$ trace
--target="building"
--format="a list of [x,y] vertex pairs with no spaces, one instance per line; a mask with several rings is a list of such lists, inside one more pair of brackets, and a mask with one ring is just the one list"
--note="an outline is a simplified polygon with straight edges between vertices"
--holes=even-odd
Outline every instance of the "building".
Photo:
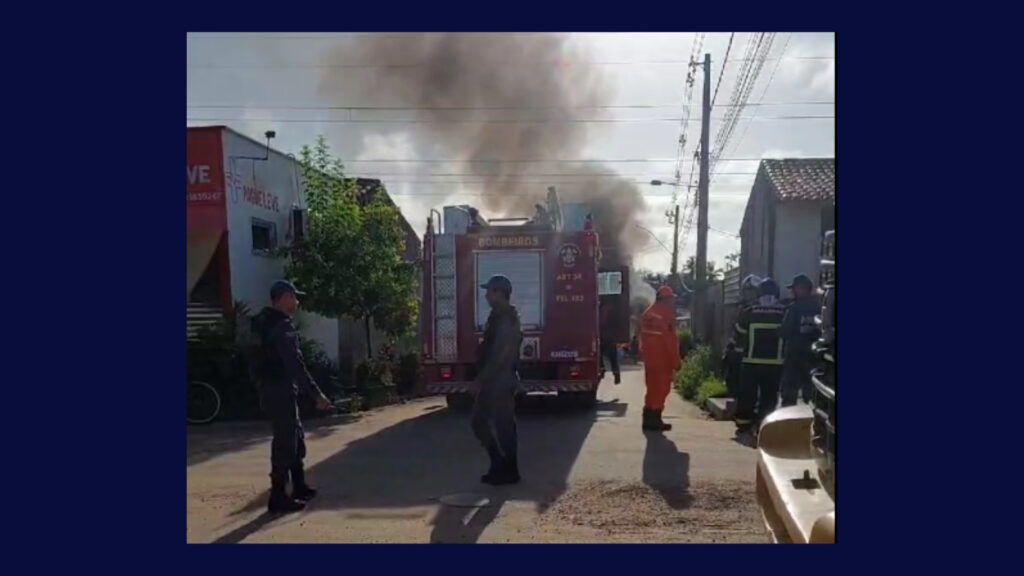
[[836,171],[834,158],[806,158],[802,159],[763,159],[760,164],[748,199],[740,233],[741,240],[740,277],[748,275],[771,276],[783,287],[797,274],[804,274],[817,279],[820,265],[819,251],[824,232],[835,228]]
[[[284,275],[285,260],[272,256],[274,249],[292,242],[296,233],[293,209],[303,208],[300,167],[296,158],[271,149],[268,142],[259,142],[223,126],[187,127],[187,283],[188,323],[190,331],[203,322],[214,320],[237,301],[243,301],[256,311],[268,302],[270,284]],[[300,313],[298,320],[303,335],[319,342],[333,361],[350,351],[341,343],[349,341],[348,322],[325,318],[311,313]],[[411,260],[419,258],[420,240],[404,217],[403,226],[406,231],[406,256]],[[356,183],[369,199],[376,194],[387,194],[382,184],[377,180],[359,179]]]

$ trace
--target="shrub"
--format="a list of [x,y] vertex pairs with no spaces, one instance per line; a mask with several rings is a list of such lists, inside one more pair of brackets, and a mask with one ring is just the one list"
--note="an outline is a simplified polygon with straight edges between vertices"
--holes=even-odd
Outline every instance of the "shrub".
[[694,339],[691,331],[683,329],[677,331],[677,336],[679,347],[679,353],[681,358],[685,358],[686,356],[693,347],[694,343]]
[[711,378],[704,381],[700,387],[697,396],[697,403],[702,406],[706,403],[708,399],[715,398],[725,397],[729,395],[728,388],[722,380],[717,378]]
[[396,375],[396,388],[399,394],[409,394],[414,391],[416,385],[420,377],[420,359],[419,354],[413,352],[401,355],[398,360]]
[[713,376],[714,360],[710,346],[703,345],[696,348],[683,363],[682,369],[675,376],[675,386],[686,400],[695,400],[702,383]]

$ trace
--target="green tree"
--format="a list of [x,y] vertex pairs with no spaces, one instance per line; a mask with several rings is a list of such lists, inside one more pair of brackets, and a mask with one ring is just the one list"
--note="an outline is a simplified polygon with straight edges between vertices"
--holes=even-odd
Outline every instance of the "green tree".
[[382,193],[369,199],[361,197],[354,179],[345,178],[343,163],[331,156],[326,139],[320,136],[312,147],[304,145],[298,157],[304,185],[303,189],[309,213],[309,230],[302,242],[294,243],[285,250],[290,259],[285,273],[308,293],[303,303],[306,308],[328,317],[346,316],[363,320],[366,331],[367,354],[371,357],[373,348],[370,336],[370,321],[391,338],[411,333],[416,324],[418,309],[415,291],[416,278],[415,264],[403,261],[404,240],[399,211]]
[[732,252],[725,257],[726,269],[729,270],[739,267],[740,252]]
[[[683,281],[692,288],[696,286],[695,269],[696,271],[696,260],[695,256],[690,256],[685,263],[682,271]],[[722,270],[716,267],[716,264],[709,259],[706,264],[706,277],[708,285],[721,279],[722,274]]]

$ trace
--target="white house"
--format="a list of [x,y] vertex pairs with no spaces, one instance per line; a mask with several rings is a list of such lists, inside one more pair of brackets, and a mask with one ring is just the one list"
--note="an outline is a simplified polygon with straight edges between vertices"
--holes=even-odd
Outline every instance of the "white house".
[[[216,318],[236,301],[245,302],[254,312],[269,303],[269,288],[275,279],[283,278],[285,261],[270,256],[271,250],[294,241],[297,223],[292,209],[304,207],[300,184],[300,167],[295,157],[274,150],[265,142],[256,141],[223,126],[187,127],[187,302],[190,327]],[[341,342],[351,338],[348,333],[351,323],[300,312],[298,322],[304,335],[318,341],[332,360],[338,361],[340,353],[347,352]],[[419,253],[419,239],[403,219],[407,234],[407,253]],[[359,180],[360,188],[386,194],[379,181]]]
[[741,254],[740,263],[741,277],[751,274],[770,276],[783,288],[796,274],[805,274],[813,279],[817,279],[820,266],[820,249],[824,232],[835,228],[836,171],[834,158],[803,158],[799,159],[762,159],[747,204],[741,228]]

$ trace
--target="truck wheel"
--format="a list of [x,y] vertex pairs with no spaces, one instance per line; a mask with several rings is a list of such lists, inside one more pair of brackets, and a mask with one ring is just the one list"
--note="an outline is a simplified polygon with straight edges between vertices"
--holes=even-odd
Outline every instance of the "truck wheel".
[[473,403],[473,398],[470,394],[462,393],[456,394],[448,394],[446,397],[447,407],[451,410],[459,412],[465,412],[471,410]]

